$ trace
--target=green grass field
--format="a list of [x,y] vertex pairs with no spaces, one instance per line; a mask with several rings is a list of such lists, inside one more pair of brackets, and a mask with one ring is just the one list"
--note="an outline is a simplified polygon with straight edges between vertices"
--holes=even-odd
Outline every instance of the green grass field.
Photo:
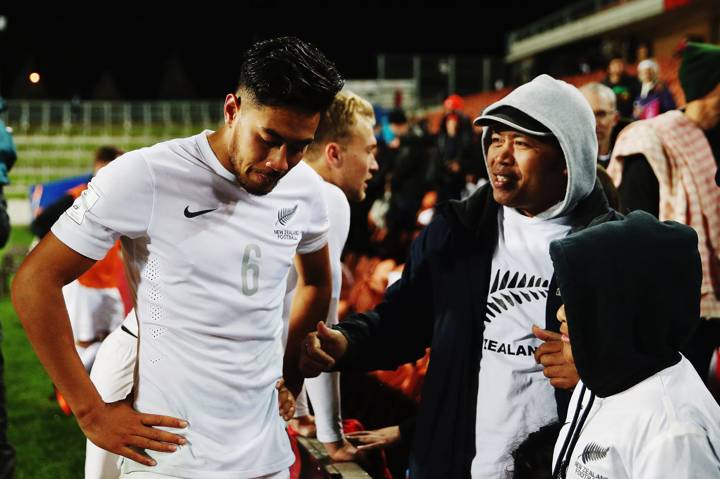
[[[51,383],[30,345],[14,311],[9,298],[0,298],[0,316],[4,337],[2,348],[5,359],[5,381],[7,392],[7,407],[9,415],[9,438],[17,452],[16,479],[44,479],[83,478],[83,471],[85,440],[73,417],[67,417],[60,410],[56,402],[48,399],[52,391]],[[12,246],[29,244],[33,235],[25,228],[14,228],[7,247],[0,251],[0,257]]]

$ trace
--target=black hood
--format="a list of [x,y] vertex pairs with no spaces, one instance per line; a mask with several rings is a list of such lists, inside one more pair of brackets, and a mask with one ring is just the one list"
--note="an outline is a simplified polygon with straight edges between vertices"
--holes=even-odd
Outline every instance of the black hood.
[[579,375],[588,388],[599,397],[606,397],[623,391],[679,361],[679,350],[700,321],[700,303],[701,265],[697,245],[697,233],[691,228],[672,221],[660,222],[648,213],[636,211],[623,218],[593,226],[551,243],[550,252],[566,313],[573,354]]

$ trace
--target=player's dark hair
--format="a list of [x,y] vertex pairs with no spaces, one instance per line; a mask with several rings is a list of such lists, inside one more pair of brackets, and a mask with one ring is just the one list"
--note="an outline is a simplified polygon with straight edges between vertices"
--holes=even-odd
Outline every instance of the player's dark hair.
[[124,153],[123,150],[111,145],[105,145],[107,146],[102,146],[96,150],[95,155],[95,161],[110,162],[118,157]]
[[315,47],[294,37],[280,37],[255,43],[246,51],[241,70],[238,88],[240,95],[247,94],[251,96],[250,100],[264,106],[288,107],[310,112],[323,112],[328,108],[336,94],[344,86],[344,81],[333,64]]

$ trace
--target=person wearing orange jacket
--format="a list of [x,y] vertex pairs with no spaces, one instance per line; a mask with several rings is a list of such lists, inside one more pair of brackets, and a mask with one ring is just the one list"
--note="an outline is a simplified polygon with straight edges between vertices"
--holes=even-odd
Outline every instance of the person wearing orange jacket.
[[[123,264],[120,253],[120,245],[118,241],[108,252],[106,256],[77,279],[64,287],[63,292],[70,316],[78,353],[86,369],[90,371],[101,342],[111,331],[121,323],[124,317],[124,308],[118,288],[118,278],[122,277]],[[31,231],[40,238],[44,237],[61,214],[71,206],[87,187],[86,182],[71,189],[62,197],[42,211],[31,223]],[[93,163],[93,176],[124,152],[113,146],[103,146],[96,151]],[[62,408],[63,401],[59,399]]]

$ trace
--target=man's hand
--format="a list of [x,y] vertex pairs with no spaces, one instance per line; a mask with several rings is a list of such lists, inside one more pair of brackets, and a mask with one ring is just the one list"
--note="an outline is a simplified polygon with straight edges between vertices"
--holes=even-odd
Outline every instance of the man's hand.
[[398,444],[401,440],[400,427],[396,425],[375,430],[354,432],[346,435],[347,439],[351,442],[356,445],[359,451],[363,451],[377,449],[384,449]]
[[305,377],[315,377],[332,367],[336,361],[344,355],[348,346],[348,342],[345,336],[340,332],[327,327],[324,322],[318,322],[316,332],[309,333],[306,337],[301,351],[300,362],[300,369]]
[[86,437],[99,447],[137,462],[149,466],[153,466],[157,463],[142,450],[146,449],[162,452],[175,452],[178,445],[183,445],[187,441],[182,436],[158,429],[151,426],[160,426],[174,428],[184,428],[188,425],[186,421],[172,417],[140,413],[135,411],[128,400],[122,400],[112,403],[104,403],[101,408],[96,408],[81,417],[77,418],[80,426]]
[[323,443],[323,445],[330,458],[335,462],[345,462],[356,461],[359,450],[346,439],[341,439],[340,441],[329,443]]
[[534,354],[536,362],[543,365],[544,369],[544,375],[549,378],[552,386],[561,389],[571,389],[578,383],[579,377],[575,365],[567,361],[562,352],[563,346],[560,333],[545,330],[533,324],[532,330],[533,334],[539,339],[545,342],[536,350]]
[[279,379],[276,384],[276,387],[278,394],[279,412],[285,421],[289,421],[293,418],[295,411],[295,399],[294,397],[287,387],[285,387],[285,383],[283,379]]

